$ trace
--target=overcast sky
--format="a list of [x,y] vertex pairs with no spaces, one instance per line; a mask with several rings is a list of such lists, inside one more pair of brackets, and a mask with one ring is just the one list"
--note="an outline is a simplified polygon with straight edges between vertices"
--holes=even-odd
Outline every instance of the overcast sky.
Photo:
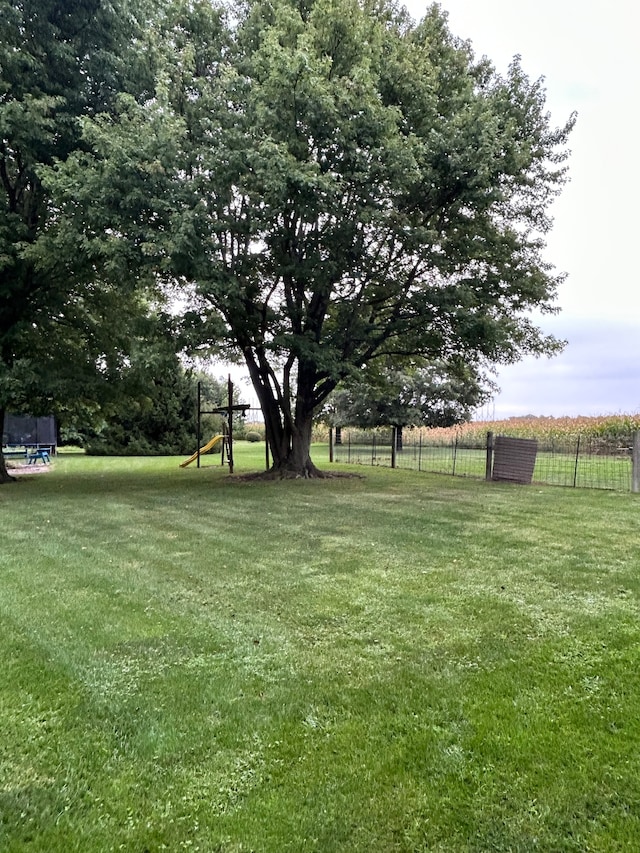
[[[501,371],[498,380],[502,390],[486,414],[502,417],[524,414],[549,415],[592,415],[640,411],[640,347],[638,329],[640,294],[637,278],[638,214],[635,208],[640,195],[637,144],[637,101],[640,88],[640,64],[638,60],[636,3],[614,0],[606,6],[567,0],[443,0],[440,4],[448,13],[451,32],[471,41],[477,56],[487,55],[502,73],[515,53],[521,55],[523,68],[531,78],[545,77],[549,110],[556,125],[562,125],[575,109],[579,117],[571,138],[570,181],[553,207],[555,226],[548,240],[548,259],[568,276],[559,293],[560,315],[541,319],[542,327],[569,342],[563,354],[552,359],[529,359]],[[421,18],[428,4],[411,0],[407,5],[415,19]]]

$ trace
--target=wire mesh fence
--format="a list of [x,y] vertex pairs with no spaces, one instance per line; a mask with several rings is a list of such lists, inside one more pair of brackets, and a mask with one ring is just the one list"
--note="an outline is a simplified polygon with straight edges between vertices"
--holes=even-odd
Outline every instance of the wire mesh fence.
[[[351,464],[384,466],[465,477],[484,478],[491,476],[491,463],[488,457],[486,434],[463,438],[455,437],[448,441],[431,441],[421,430],[403,430],[400,446],[394,446],[395,431],[390,428],[373,430],[342,429],[341,442],[333,442],[332,461]],[[632,487],[632,440],[607,441],[578,435],[573,438],[546,440],[539,440],[533,476],[533,482],[570,487],[630,491]]]

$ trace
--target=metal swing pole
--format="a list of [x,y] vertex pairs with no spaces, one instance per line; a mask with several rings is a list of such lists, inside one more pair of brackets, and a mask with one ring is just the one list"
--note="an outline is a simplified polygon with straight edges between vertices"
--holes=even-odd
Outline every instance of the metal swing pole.
[[197,468],[200,469],[200,458],[201,436],[201,381],[199,380],[197,384]]
[[229,473],[233,474],[234,470],[233,453],[233,385],[230,374],[228,377],[228,442],[229,444],[228,449]]

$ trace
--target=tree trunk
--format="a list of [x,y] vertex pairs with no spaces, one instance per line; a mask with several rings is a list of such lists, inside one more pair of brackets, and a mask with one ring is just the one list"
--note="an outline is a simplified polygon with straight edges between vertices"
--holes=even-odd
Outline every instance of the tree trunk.
[[342,445],[342,443],[341,426],[336,426],[335,429],[335,439],[334,441],[335,445]]
[[323,475],[311,460],[310,453],[313,419],[312,414],[308,414],[303,423],[296,423],[290,441],[290,449],[284,462],[284,472],[291,472],[295,475],[307,478],[312,477],[322,477]]
[[290,429],[284,428],[279,441],[270,442],[270,446],[273,462],[269,473],[274,476],[314,478],[324,476],[311,460],[310,451],[313,418],[310,413],[300,423],[297,417]]
[[403,427],[400,425],[396,425],[396,452],[403,452]]
[[[0,446],[0,484],[3,484],[15,481],[15,478],[10,475],[7,469],[5,458],[1,451],[1,444]],[[4,408],[0,408],[0,434],[4,433],[5,416],[5,412]]]
[[266,438],[271,452],[272,466],[267,475],[271,476],[315,478],[324,476],[311,460],[310,453],[313,419],[313,377],[305,376],[303,370],[299,369],[297,378],[298,388],[295,405],[295,413],[291,409],[291,401],[281,388],[274,385],[274,377],[264,357],[251,351],[245,351],[245,357],[254,389],[258,397],[265,421]]

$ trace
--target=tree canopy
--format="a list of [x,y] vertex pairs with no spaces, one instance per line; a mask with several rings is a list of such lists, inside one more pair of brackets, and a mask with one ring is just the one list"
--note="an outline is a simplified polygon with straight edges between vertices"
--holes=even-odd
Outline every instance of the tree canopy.
[[397,428],[398,449],[401,449],[403,426],[449,427],[470,420],[476,409],[489,399],[495,387],[489,379],[473,370],[466,362],[457,359],[451,362],[417,363],[413,361],[370,366],[359,376],[347,382],[329,397],[323,415],[336,427],[348,426],[371,427],[393,426]]
[[513,361],[527,353],[551,352],[559,345],[531,323],[530,310],[552,311],[560,278],[543,256],[550,223],[549,206],[565,181],[566,142],[574,119],[556,129],[546,111],[543,82],[529,80],[516,57],[504,76],[449,32],[446,15],[435,5],[418,24],[391,3],[350,0],[252,0],[231,11],[202,0],[168,6],[154,36],[165,65],[157,76],[153,98],[120,98],[117,113],[84,119],[84,148],[66,158],[47,178],[58,204],[58,227],[67,235],[82,231],[87,254],[108,240],[110,262],[125,256],[129,269],[150,270],[196,322],[204,343],[221,336],[229,352],[244,359],[262,408],[275,471],[306,475],[319,474],[310,458],[311,421],[336,385],[378,359],[414,356],[433,362],[456,358],[474,365]]
[[[69,396],[97,378],[101,368],[126,340],[124,329],[127,308],[142,307],[134,287],[127,293],[122,276],[110,281],[108,270],[81,252],[84,235],[77,229],[74,242],[61,252],[51,238],[59,214],[44,183],[45,169],[66,160],[72,152],[83,148],[81,117],[102,115],[112,109],[117,93],[135,90],[142,99],[151,92],[147,61],[136,50],[134,36],[139,29],[134,2],[122,0],[107,4],[101,0],[0,0],[0,430],[7,406],[29,411],[45,408],[54,390]],[[0,483],[9,477],[0,454]]]

